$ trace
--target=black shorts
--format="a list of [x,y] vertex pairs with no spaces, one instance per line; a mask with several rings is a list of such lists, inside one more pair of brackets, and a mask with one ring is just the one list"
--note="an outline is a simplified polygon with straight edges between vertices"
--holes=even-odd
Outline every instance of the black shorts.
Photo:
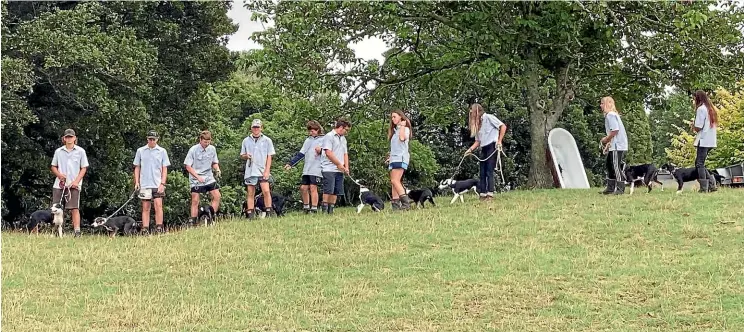
[[318,176],[308,175],[302,175],[300,184],[303,185],[314,185],[318,186],[322,185],[323,178]]
[[344,174],[340,172],[323,172],[323,194],[332,195],[343,196],[344,194],[343,182],[344,178]]
[[208,184],[200,186],[197,186],[191,187],[191,193],[197,193],[202,194],[210,192],[215,190],[219,190],[220,188],[219,184],[215,181],[215,182]]

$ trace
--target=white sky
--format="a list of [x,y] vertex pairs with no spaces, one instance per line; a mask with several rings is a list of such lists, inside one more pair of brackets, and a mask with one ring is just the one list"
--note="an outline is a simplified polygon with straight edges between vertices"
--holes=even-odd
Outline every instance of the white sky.
[[[266,27],[260,22],[251,21],[251,12],[243,6],[245,0],[236,0],[227,15],[239,26],[237,33],[231,36],[227,46],[231,51],[237,51],[255,49],[261,48],[261,46],[251,40],[250,37],[253,32],[264,30]],[[355,50],[356,56],[365,60],[377,59],[382,63],[384,58],[382,54],[387,48],[384,42],[377,38],[370,38],[356,44],[350,46]]]

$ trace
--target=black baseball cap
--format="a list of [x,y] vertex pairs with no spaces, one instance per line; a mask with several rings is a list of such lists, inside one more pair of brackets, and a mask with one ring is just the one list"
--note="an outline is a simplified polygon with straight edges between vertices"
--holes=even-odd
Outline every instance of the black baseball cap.
[[157,132],[153,130],[152,130],[147,133],[147,138],[159,138],[159,136]]

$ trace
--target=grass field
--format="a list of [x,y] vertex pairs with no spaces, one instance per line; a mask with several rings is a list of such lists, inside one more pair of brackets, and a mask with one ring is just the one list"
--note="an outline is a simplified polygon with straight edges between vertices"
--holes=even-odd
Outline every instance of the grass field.
[[2,234],[2,331],[136,331],[319,330],[404,330],[427,331],[521,330],[532,331],[561,330],[599,331],[604,330],[719,330],[744,331],[744,190],[725,190],[705,195],[688,192],[676,196],[672,190],[607,198],[592,191],[524,191],[505,194],[486,204],[468,195],[465,204],[450,205],[442,197],[437,208],[404,213],[356,214],[350,209],[340,209],[332,218],[324,219],[296,215],[251,223],[234,219],[210,228],[196,228],[161,236],[110,239],[102,236],[56,239],[48,235]]

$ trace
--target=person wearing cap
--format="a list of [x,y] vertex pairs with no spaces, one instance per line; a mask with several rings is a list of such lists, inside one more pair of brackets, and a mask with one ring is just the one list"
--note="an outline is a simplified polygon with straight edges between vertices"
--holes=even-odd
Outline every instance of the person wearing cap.
[[321,160],[321,167],[323,178],[323,198],[322,211],[332,215],[338,195],[344,195],[344,191],[343,184],[344,174],[349,174],[349,165],[347,141],[345,137],[351,125],[349,121],[342,119],[336,121],[334,129],[324,136],[322,147],[323,153]]
[[321,184],[322,176],[320,164],[321,156],[321,145],[323,140],[321,124],[313,120],[307,123],[306,127],[308,134],[300,151],[292,157],[285,167],[288,170],[304,159],[304,164],[301,179],[301,183],[300,188],[303,205],[303,211],[306,213],[317,213],[319,204],[318,187]]
[[80,190],[82,186],[82,180],[86,173],[89,164],[85,150],[76,144],[77,140],[75,131],[72,129],[65,129],[62,140],[64,145],[55,151],[51,164],[51,171],[56,177],[53,187],[52,203],[58,203],[65,199],[65,208],[71,212],[71,214],[75,237],[80,237],[80,221],[81,219],[79,210],[80,202]]
[[165,195],[165,190],[167,175],[167,168],[170,164],[167,151],[157,144],[159,137],[158,133],[154,131],[149,131],[147,135],[148,144],[137,149],[134,161],[134,175],[135,189],[139,190],[139,194],[142,204],[142,232],[145,233],[149,232],[150,209],[153,202],[155,207],[155,220],[157,232],[163,232],[163,198]]
[[189,179],[191,195],[190,218],[190,223],[196,223],[198,213],[200,194],[205,194],[209,193],[212,199],[210,204],[216,214],[218,210],[221,197],[216,177],[220,177],[219,161],[217,156],[216,149],[211,143],[212,137],[211,132],[205,130],[200,133],[199,138],[199,143],[190,148],[184,161],[185,168],[189,174]]
[[259,184],[263,197],[267,216],[274,216],[269,180],[270,180],[270,171],[272,162],[272,158],[275,153],[274,145],[271,139],[261,133],[263,128],[261,119],[253,119],[251,126],[251,134],[242,141],[240,158],[246,161],[244,177],[247,193],[246,203],[248,211],[248,218],[252,220],[255,216],[255,187]]

